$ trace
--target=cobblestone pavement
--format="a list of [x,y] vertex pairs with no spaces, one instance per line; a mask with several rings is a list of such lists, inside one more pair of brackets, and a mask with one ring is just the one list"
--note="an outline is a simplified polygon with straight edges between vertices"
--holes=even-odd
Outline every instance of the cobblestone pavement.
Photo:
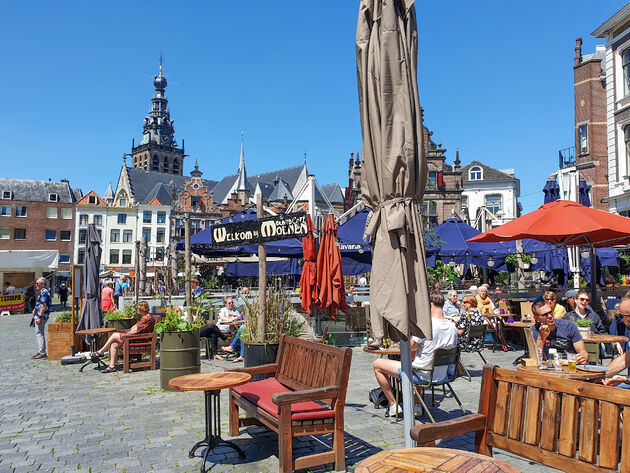
[[[0,316],[0,370],[2,377],[0,392],[0,473],[43,472],[120,472],[133,473],[156,472],[199,472],[201,462],[199,458],[187,458],[192,445],[204,436],[204,401],[201,392],[163,392],[159,386],[159,370],[124,374],[120,372],[105,375],[89,368],[79,374],[79,365],[62,366],[59,361],[31,360],[30,356],[36,352],[36,343],[29,315]],[[345,411],[346,449],[348,472],[361,460],[383,449],[404,447],[402,421],[396,422],[383,417],[384,409],[377,410],[367,401],[368,392],[377,385],[371,367],[374,356],[355,348]],[[241,460],[229,447],[219,447],[209,459],[208,465],[214,464],[212,472],[242,471],[253,472],[274,472],[278,470],[277,439],[274,433],[260,427],[249,427],[234,441],[245,450],[246,458]],[[473,375],[472,383],[460,378],[453,384],[466,409],[476,412],[482,362],[477,354],[464,354],[463,361]],[[308,437],[294,440],[294,452],[299,453],[323,450],[331,437],[321,436],[317,438]],[[498,451],[495,456],[523,472],[556,471]],[[453,399],[447,398],[431,409],[437,420],[459,416],[461,412]],[[510,367],[520,352],[492,353],[487,350],[483,352],[488,362]],[[466,450],[473,450],[472,435],[443,441],[441,445]],[[216,371],[234,366],[230,363],[202,360],[202,372]],[[227,395],[222,395],[222,433],[227,438]]]

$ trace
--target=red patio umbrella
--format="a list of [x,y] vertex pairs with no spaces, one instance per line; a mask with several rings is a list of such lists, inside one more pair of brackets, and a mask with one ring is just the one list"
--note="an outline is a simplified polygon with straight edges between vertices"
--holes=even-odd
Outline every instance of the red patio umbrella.
[[337,309],[347,314],[348,311],[345,296],[345,291],[343,279],[340,248],[337,245],[337,227],[334,215],[330,214],[326,216],[322,229],[322,238],[317,259],[317,284],[318,296],[315,302],[315,306],[322,311],[326,308],[329,308],[330,314],[334,320]]
[[300,288],[301,305],[307,313],[311,314],[311,305],[317,298],[316,260],[317,257],[313,235],[313,225],[310,215],[307,215],[307,221],[308,233],[307,237],[303,237],[302,240],[304,263],[302,269],[301,279],[299,284]]
[[630,219],[592,208],[584,206],[577,202],[562,200],[557,200],[543,205],[537,210],[467,240],[471,242],[495,242],[530,238],[558,245],[587,245],[597,247],[606,247],[630,243]]

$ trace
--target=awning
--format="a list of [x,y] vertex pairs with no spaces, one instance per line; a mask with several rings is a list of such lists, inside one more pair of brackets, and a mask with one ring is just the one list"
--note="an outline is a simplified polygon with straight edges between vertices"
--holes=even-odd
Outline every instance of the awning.
[[0,250],[0,271],[16,271],[27,270],[31,271],[38,270],[52,270],[58,268],[59,258],[59,250]]

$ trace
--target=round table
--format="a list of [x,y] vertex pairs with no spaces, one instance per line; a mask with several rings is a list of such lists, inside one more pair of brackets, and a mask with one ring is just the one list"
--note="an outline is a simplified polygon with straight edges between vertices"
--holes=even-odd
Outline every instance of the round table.
[[[108,327],[101,327],[99,328],[87,329],[76,331],[75,334],[77,335],[90,337],[90,349],[91,353],[97,352],[97,347],[98,341],[101,335],[110,334],[119,330],[114,328]],[[96,358],[91,358],[79,369],[80,373],[88,365],[92,363],[96,363],[98,368],[102,365],[103,369],[108,366],[98,357]]]
[[582,371],[578,369],[576,372],[569,372],[568,366],[562,365],[562,371],[548,370],[542,370],[538,369],[538,366],[530,366],[518,365],[517,369],[520,371],[542,375],[567,379],[587,381],[598,381],[604,378],[607,372],[603,371]]
[[201,472],[206,473],[205,466],[209,453],[221,443],[229,445],[235,449],[241,457],[245,456],[244,452],[233,442],[222,440],[220,430],[220,393],[222,389],[230,388],[247,383],[251,380],[251,375],[245,372],[219,372],[192,374],[174,378],[169,381],[169,387],[175,390],[186,391],[204,391],[205,397],[206,435],[204,439],[196,443],[189,452],[189,458],[194,457],[195,450],[207,445],[203,458]]
[[384,348],[374,349],[370,349],[369,350],[367,346],[363,348],[363,352],[380,355],[399,356],[400,356],[400,348],[398,347]]
[[526,322],[518,321],[520,322],[504,323],[505,327],[510,328],[529,328],[533,326],[535,322],[531,322],[525,321]]
[[603,334],[590,334],[589,337],[581,339],[586,343],[624,343],[628,341],[628,337],[624,336],[617,335]]
[[382,451],[362,461],[356,466],[355,473],[370,473],[380,471],[391,473],[422,472],[433,472],[440,473],[473,471],[490,471],[498,473],[520,473],[516,469],[506,463],[491,457],[469,452],[454,449],[427,447],[410,448]]

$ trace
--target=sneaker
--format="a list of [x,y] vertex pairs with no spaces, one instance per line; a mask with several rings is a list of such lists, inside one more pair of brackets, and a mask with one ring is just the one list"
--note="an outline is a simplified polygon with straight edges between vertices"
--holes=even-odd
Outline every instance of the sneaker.
[[385,417],[394,417],[397,415],[399,416],[403,415],[403,412],[402,407],[399,403],[398,407],[398,411],[396,415],[396,405],[395,404],[393,405],[389,405],[386,409],[385,413]]

